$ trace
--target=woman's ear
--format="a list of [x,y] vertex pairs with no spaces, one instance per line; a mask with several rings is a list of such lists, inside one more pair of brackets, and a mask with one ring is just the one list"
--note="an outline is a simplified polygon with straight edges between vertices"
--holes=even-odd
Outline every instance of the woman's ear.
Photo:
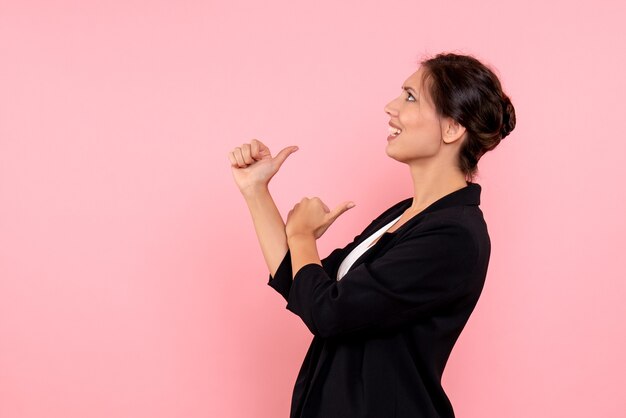
[[443,131],[443,141],[447,144],[449,144],[462,139],[466,132],[466,128],[456,121],[450,117],[446,117],[443,122],[444,123],[442,133]]

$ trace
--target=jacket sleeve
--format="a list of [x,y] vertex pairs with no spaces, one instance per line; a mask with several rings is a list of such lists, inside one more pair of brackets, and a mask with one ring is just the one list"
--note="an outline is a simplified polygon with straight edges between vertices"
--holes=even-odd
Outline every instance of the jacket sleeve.
[[[268,284],[283,296],[287,302],[293,280],[293,274],[291,260],[291,253],[289,248],[273,277],[270,273]],[[333,250],[327,257],[321,260],[324,271],[330,274],[331,267],[332,267],[343,259],[342,255],[349,245]],[[354,238],[353,242],[359,239],[361,233]]]
[[439,222],[426,228],[422,228],[402,238],[383,254],[355,266],[338,281],[329,276],[322,266],[312,263],[305,265],[298,270],[289,289],[287,309],[299,316],[313,334],[325,338],[350,334],[367,334],[388,331],[412,322],[458,299],[474,281],[474,270],[479,252],[470,231],[458,222]]
[[[334,250],[325,258],[320,260],[323,268],[328,274],[333,270],[337,263],[341,262],[345,256],[347,249],[361,238],[364,234],[368,234],[380,224],[381,220],[385,220],[387,215],[398,206],[401,202],[390,207],[369,223],[362,232],[357,235],[351,242],[342,248],[338,248]],[[280,264],[274,276],[270,274],[268,284],[283,296],[287,301],[293,279],[290,250],[288,250]]]

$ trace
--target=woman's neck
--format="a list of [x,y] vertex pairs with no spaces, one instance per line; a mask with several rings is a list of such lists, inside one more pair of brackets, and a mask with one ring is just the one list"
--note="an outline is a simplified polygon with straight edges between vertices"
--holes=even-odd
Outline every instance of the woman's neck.
[[417,213],[441,198],[468,185],[465,176],[461,170],[448,168],[436,169],[429,167],[428,169],[414,165],[409,167],[413,179],[414,191],[413,202],[411,206],[407,211]]

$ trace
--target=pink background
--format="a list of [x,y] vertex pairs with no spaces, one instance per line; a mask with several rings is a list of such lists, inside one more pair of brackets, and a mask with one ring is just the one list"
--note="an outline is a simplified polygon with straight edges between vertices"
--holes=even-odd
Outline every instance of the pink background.
[[349,198],[358,205],[338,219],[317,244],[322,257],[347,243],[384,209],[413,194],[407,167],[385,156],[387,117],[383,111],[422,56],[445,50],[473,54],[496,69],[517,110],[518,124],[511,136],[481,160],[482,207],[492,236],[492,257],[484,294],[449,360],[444,383],[459,418],[622,417],[626,406],[623,393],[626,382],[626,287],[624,267],[626,145],[623,132],[625,83],[624,8],[622,1],[485,2],[263,1],[22,1],[0,1],[0,418],[78,417],[287,417],[295,377],[312,336],[298,317],[286,310],[284,299],[267,285],[268,274],[248,210],[232,179],[227,152],[257,137],[275,153],[288,145],[299,145],[269,186],[283,216],[303,197],[319,196],[331,208]]

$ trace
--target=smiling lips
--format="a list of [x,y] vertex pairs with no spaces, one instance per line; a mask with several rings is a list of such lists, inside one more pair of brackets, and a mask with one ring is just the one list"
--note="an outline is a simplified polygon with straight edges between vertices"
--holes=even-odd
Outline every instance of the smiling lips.
[[401,130],[393,126],[389,126],[388,131],[389,135],[394,136],[394,137],[400,134],[401,132]]
[[401,129],[390,122],[389,121],[389,126],[388,131],[389,135],[387,139],[389,141],[397,137],[402,131]]

